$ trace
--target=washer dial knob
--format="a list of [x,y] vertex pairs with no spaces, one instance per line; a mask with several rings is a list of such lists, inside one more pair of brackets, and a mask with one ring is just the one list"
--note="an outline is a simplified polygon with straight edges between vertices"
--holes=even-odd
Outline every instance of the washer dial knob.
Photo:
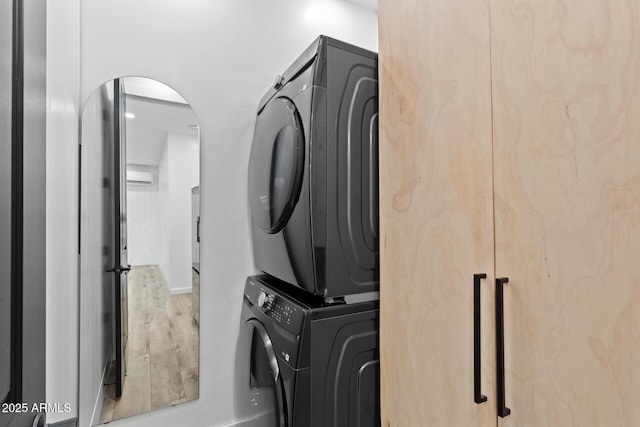
[[274,295],[267,294],[266,292],[262,291],[261,291],[258,296],[258,306],[262,308],[265,304],[273,302],[274,298]]

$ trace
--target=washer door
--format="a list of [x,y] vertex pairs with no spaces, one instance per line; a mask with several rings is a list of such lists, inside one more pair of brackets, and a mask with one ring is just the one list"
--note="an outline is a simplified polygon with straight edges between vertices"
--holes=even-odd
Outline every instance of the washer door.
[[240,336],[240,350],[238,356],[242,361],[239,374],[240,384],[236,384],[237,389],[240,393],[236,396],[236,404],[241,407],[238,415],[246,419],[253,419],[262,427],[287,427],[283,386],[277,358],[270,338],[264,326],[257,319],[250,319],[242,325]]
[[285,226],[297,202],[300,192],[304,170],[305,147],[303,129],[299,115],[293,102],[287,98],[282,97],[271,100],[257,117],[249,164],[248,191],[252,220],[261,229],[269,233],[277,233]]

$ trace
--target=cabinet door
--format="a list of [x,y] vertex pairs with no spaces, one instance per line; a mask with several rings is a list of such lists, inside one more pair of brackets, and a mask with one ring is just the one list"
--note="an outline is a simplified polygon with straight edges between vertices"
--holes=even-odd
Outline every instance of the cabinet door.
[[[487,0],[456,2],[448,0],[427,1],[379,0],[380,159],[381,299],[380,339],[382,426],[495,426],[495,359],[493,333],[493,225],[489,9]],[[489,277],[482,282],[482,392],[490,398],[479,406],[474,401],[473,273],[486,273]]]
[[496,273],[510,277],[504,291],[505,325],[506,404],[513,412],[500,423],[507,426],[636,426],[640,417],[640,242],[640,49],[639,45],[640,7],[636,1],[491,0],[493,74]]

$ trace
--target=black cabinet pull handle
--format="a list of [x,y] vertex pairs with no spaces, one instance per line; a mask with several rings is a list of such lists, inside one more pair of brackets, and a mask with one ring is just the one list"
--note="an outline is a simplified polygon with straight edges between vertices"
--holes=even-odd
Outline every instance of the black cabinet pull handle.
[[509,415],[512,411],[505,405],[505,379],[504,356],[504,311],[503,290],[504,284],[508,283],[509,279],[505,277],[503,278],[496,278],[496,306],[496,356],[497,360],[496,364],[497,374],[497,408],[498,416],[503,418]]
[[474,323],[474,401],[477,405],[487,401],[487,397],[481,393],[481,309],[480,305],[481,299],[481,295],[480,288],[482,279],[486,279],[487,275],[485,274],[474,274],[474,305],[473,309]]

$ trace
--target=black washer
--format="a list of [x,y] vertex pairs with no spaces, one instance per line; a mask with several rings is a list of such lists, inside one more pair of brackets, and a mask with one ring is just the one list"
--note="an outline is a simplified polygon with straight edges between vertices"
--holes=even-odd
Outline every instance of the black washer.
[[255,276],[247,278],[242,311],[241,332],[236,355],[235,388],[236,414],[239,421],[262,427],[373,427],[380,426],[378,321],[379,311],[377,302],[326,304],[292,286],[268,276]]

